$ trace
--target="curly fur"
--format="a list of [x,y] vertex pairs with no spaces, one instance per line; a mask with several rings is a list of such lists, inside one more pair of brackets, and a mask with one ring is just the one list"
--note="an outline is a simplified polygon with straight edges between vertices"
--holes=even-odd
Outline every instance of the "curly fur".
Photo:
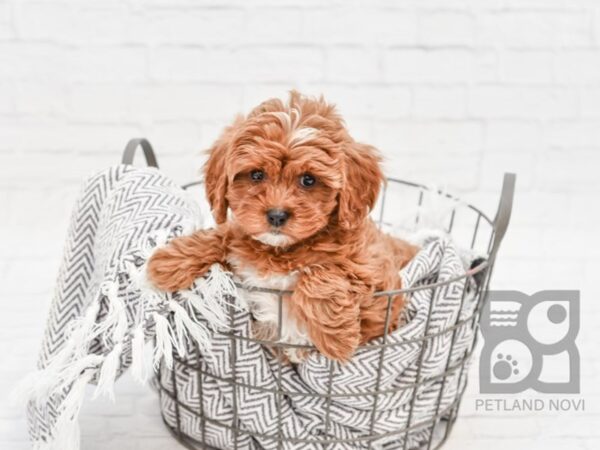
[[[291,298],[286,298],[286,320],[294,322],[299,334],[306,332],[310,340],[322,354],[340,361],[347,361],[359,345],[384,333],[387,304],[384,298],[373,298],[374,291],[397,289],[402,286],[398,271],[416,254],[418,248],[380,232],[368,216],[375,203],[384,179],[377,150],[351,138],[335,108],[323,100],[304,97],[292,91],[287,104],[275,98],[264,102],[244,117],[240,117],[226,130],[210,150],[205,169],[206,192],[217,224],[216,228],[176,239],[153,255],[148,267],[150,277],[159,288],[170,291],[187,287],[216,261],[225,265],[241,276],[250,269],[265,280],[294,274]],[[266,219],[266,211],[273,208],[284,209],[291,216],[283,227],[273,228]],[[396,328],[404,299],[398,294],[392,301],[390,329]],[[310,188],[302,187],[298,179],[309,172],[317,182]],[[257,182],[249,175],[256,170],[262,170],[265,178]],[[273,323],[265,323],[265,330],[273,330]]]

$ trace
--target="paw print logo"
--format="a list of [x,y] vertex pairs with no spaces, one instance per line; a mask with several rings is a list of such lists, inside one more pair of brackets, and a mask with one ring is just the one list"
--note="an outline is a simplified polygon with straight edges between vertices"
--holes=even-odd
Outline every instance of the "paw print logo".
[[518,362],[517,360],[513,358],[511,354],[504,356],[501,352],[497,356],[497,360],[494,364],[493,369],[493,373],[496,378],[500,380],[505,380],[509,379],[512,375],[519,375]]
[[481,320],[481,328],[484,340],[480,363],[480,393],[519,393],[529,388],[542,393],[579,393],[579,354],[575,342],[579,329],[579,291],[541,291],[531,296],[515,291],[489,291],[483,310]]

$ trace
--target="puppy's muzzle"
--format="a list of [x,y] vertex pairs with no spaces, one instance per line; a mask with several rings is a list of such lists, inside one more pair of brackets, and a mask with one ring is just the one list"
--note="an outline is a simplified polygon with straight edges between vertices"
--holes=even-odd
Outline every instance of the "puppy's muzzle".
[[280,209],[269,209],[266,214],[269,224],[275,227],[280,227],[284,225],[287,221],[289,217],[289,213],[287,211]]

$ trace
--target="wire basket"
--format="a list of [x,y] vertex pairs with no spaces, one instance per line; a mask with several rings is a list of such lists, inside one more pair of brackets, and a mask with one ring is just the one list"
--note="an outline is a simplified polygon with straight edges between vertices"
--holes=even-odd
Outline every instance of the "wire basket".
[[[399,294],[405,295],[406,305],[417,291],[443,289],[455,281],[464,279],[461,301],[461,309],[471,285],[470,300],[476,304],[467,318],[459,315],[453,325],[435,333],[430,333],[429,324],[433,308],[429,308],[424,336],[414,340],[420,347],[419,362],[412,387],[412,396],[407,403],[408,417],[405,426],[383,433],[375,431],[373,424],[380,394],[391,394],[390,389],[380,390],[380,383],[386,348],[403,344],[388,344],[388,326],[381,344],[378,365],[372,372],[376,379],[375,390],[356,394],[333,393],[334,371],[330,370],[325,393],[307,393],[286,391],[281,384],[282,358],[277,358],[278,385],[273,389],[256,386],[248,386],[237,379],[235,353],[232,362],[233,371],[230,377],[210,376],[232,388],[232,417],[224,420],[210,418],[205,414],[203,396],[203,381],[202,356],[197,348],[190,348],[185,358],[175,356],[174,370],[168,370],[162,365],[157,374],[156,384],[162,398],[174,404],[174,417],[162,417],[175,438],[189,449],[214,449],[207,444],[206,427],[222,427],[233,435],[232,449],[247,448],[246,441],[258,437],[269,442],[269,448],[304,448],[311,445],[318,448],[343,448],[349,444],[364,448],[435,449],[440,448],[448,437],[456,420],[467,379],[466,369],[476,344],[480,317],[498,250],[507,228],[510,217],[516,176],[512,174],[505,174],[497,213],[493,221],[475,206],[460,202],[452,196],[436,190],[437,198],[446,200],[446,230],[458,245],[480,256],[461,276],[442,282],[436,280],[407,289],[376,292],[375,296],[388,304],[386,322],[389,323],[392,299]],[[324,418],[325,428],[323,435],[308,439],[282,433],[282,414],[278,414],[277,434],[259,436],[241,427],[238,418],[238,388],[262,390],[277,396],[279,412],[283,401],[309,395],[323,398],[327,405]],[[401,220],[405,228],[407,221],[416,227],[426,220],[423,205],[432,190],[426,186],[389,177],[372,216],[381,228],[391,228]],[[332,402],[346,395],[358,395],[372,402],[370,432],[356,438],[332,438],[327,432],[330,426],[330,409]],[[421,366],[426,343],[440,334],[450,336],[450,347],[443,372],[433,377],[422,377]],[[434,382],[438,390],[436,403],[428,417],[415,418],[413,412],[419,391]],[[223,331],[234,342],[241,339],[266,345],[278,354],[291,347],[309,349],[313,347],[283,343],[276,340],[264,341]],[[158,167],[152,149],[146,140],[133,141],[125,151],[124,162],[131,164],[136,146],[141,145],[149,165]],[[198,402],[190,405],[188,391],[185,400],[178,390],[178,377],[195,377]],[[466,327],[471,331],[470,340],[458,359],[451,363],[457,336]],[[267,292],[279,296],[279,335],[282,329],[281,316],[283,296],[289,292],[238,286],[239,289],[249,289]],[[190,417],[200,422],[202,432],[192,437],[186,433],[184,424]],[[442,398],[449,389],[452,383],[452,398],[442,406]],[[202,181],[183,185],[184,190],[202,186]],[[383,446],[377,444],[383,437],[392,439],[392,444]],[[406,215],[407,205],[415,205],[413,213]],[[385,205],[403,205],[401,211]],[[233,322],[233,307],[229,313]]]

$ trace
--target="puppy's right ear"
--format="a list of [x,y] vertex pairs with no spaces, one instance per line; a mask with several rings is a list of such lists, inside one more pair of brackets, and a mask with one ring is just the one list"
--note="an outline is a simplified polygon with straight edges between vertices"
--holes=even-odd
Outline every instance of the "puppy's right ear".
[[225,222],[227,218],[228,203],[227,198],[228,178],[226,166],[234,125],[226,129],[222,135],[208,151],[209,157],[204,167],[204,174],[206,190],[206,194],[216,223],[221,224]]

